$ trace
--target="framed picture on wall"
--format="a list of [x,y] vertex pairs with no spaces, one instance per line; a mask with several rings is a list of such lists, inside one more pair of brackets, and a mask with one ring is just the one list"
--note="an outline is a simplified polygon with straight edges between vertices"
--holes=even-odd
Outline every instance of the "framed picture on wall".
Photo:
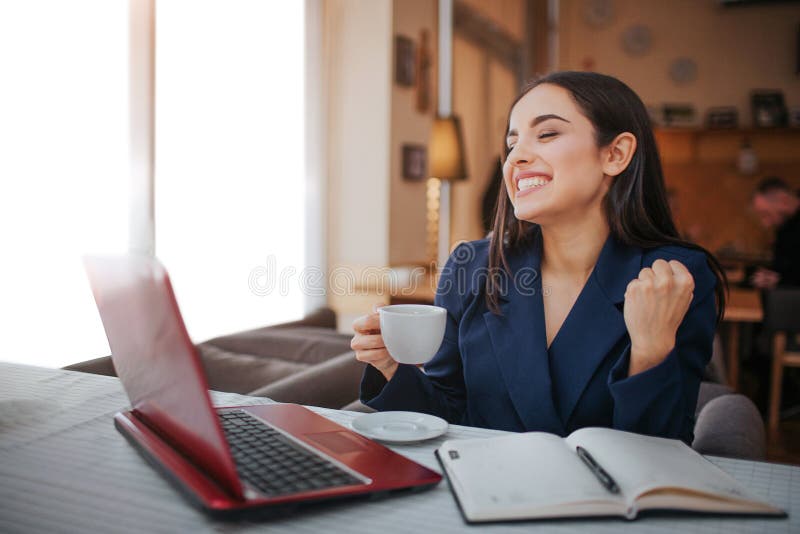
[[425,145],[407,144],[402,145],[402,174],[404,179],[410,181],[422,181],[426,179],[427,169],[427,149]]
[[759,127],[783,127],[787,125],[787,113],[783,93],[777,90],[756,90],[751,93],[751,102],[754,126]]
[[415,82],[416,65],[415,48],[413,41],[407,37],[399,35],[395,37],[395,81],[398,85],[405,86],[413,86]]

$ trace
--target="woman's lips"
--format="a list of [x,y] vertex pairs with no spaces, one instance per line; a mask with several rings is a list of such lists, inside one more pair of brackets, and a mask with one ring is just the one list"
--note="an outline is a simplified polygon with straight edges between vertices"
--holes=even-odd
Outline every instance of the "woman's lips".
[[552,180],[551,176],[541,173],[529,172],[525,172],[519,174],[515,179],[516,190],[515,199],[536,192],[537,192],[546,187]]

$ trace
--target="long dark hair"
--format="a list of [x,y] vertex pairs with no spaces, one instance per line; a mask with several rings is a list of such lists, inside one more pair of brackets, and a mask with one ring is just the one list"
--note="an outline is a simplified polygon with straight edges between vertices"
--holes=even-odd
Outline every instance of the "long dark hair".
[[[541,84],[550,84],[566,89],[594,127],[597,147],[605,147],[620,133],[629,132],[637,138],[637,146],[628,167],[614,179],[603,201],[603,210],[612,235],[622,243],[643,248],[653,248],[666,245],[676,245],[704,252],[717,282],[715,289],[717,308],[717,321],[721,320],[725,304],[726,277],[716,258],[702,246],[682,240],[673,221],[667,198],[660,159],[646,108],[635,92],[617,78],[591,72],[562,71],[548,74],[526,85],[509,110],[509,120],[511,110],[529,91]],[[510,273],[505,251],[519,249],[525,245],[535,224],[516,219],[507,194],[501,193],[498,198],[489,250],[489,272],[495,272],[500,268]],[[493,313],[500,314],[498,299],[499,287],[497,277],[489,276],[486,280],[486,304]],[[503,143],[504,159],[509,151]]]

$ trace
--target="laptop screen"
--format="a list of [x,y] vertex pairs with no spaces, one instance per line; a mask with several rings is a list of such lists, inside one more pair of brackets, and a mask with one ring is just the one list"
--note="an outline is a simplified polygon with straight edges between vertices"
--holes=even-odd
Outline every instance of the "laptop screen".
[[208,393],[207,383],[200,360],[186,330],[166,271],[157,259],[147,256],[128,255],[116,257],[86,257],[84,263],[112,353],[112,360],[136,415],[176,449],[180,451],[235,496],[242,497],[242,488]]

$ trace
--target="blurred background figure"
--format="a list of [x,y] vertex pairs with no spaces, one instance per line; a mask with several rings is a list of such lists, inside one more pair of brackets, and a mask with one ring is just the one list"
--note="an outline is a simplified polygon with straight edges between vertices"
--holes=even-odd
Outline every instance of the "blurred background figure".
[[673,188],[667,188],[667,198],[674,223],[682,239],[686,241],[697,243],[702,240],[704,232],[701,224],[692,224],[687,228],[682,218],[682,211],[677,190]]
[[773,261],[771,269],[759,268],[750,279],[752,285],[761,289],[771,289],[777,286],[800,286],[800,201],[795,190],[780,178],[772,176],[762,180],[757,187],[751,199],[751,206],[762,226],[768,229],[775,229],[775,237],[773,245]]

